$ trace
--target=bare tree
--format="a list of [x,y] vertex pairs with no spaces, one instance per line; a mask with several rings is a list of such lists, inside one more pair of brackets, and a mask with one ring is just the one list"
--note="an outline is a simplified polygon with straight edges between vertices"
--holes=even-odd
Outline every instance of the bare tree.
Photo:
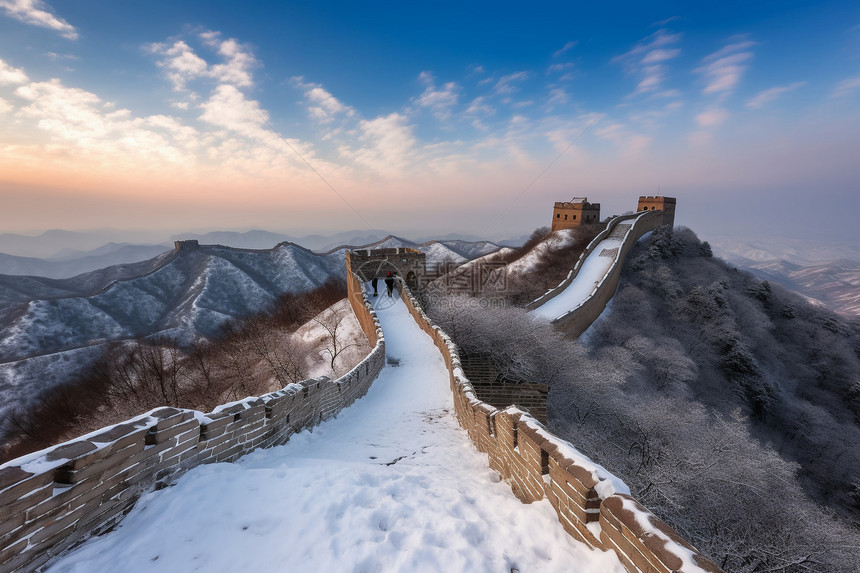
[[344,333],[343,322],[347,315],[332,308],[330,308],[312,320],[317,324],[325,331],[325,346],[322,351],[329,356],[329,363],[332,373],[337,373],[336,362],[338,358],[343,352],[349,348],[359,346],[358,342],[349,339]]

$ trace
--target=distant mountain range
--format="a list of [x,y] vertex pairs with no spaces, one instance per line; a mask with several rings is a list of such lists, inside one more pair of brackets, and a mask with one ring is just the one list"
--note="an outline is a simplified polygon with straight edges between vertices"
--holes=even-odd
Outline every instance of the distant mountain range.
[[110,243],[91,251],[86,252],[66,250],[65,258],[47,259],[11,255],[0,253],[0,271],[5,275],[27,275],[58,279],[67,278],[116,265],[127,264],[146,261],[173,249],[164,245],[138,245]]
[[715,254],[740,268],[746,269],[762,279],[777,283],[844,316],[860,318],[860,245],[843,242],[781,238],[757,238],[717,237],[711,242]]
[[[281,295],[288,292],[304,292],[324,283],[328,278],[344,276],[344,246],[319,255],[297,244],[283,243],[265,250],[200,244],[195,248],[187,244],[143,261],[115,265],[62,279],[0,274],[0,418],[3,409],[32,400],[43,389],[72,379],[97,357],[106,342],[145,337],[170,337],[185,341],[217,335],[226,321],[238,320],[265,310]],[[448,261],[459,263],[497,250],[499,246],[489,242],[471,243],[457,240],[417,244],[393,235],[361,247],[378,248],[408,246],[424,251],[430,264]],[[259,234],[248,237],[248,243],[272,238]],[[102,257],[122,250],[105,248]]]
[[842,259],[809,265],[800,265],[784,260],[752,261],[740,262],[734,259],[732,262],[747,269],[760,278],[780,284],[793,291],[822,304],[831,310],[845,316],[860,318],[860,262]]
[[[34,276],[56,279],[64,279],[115,265],[142,262],[173,249],[173,242],[179,240],[196,240],[201,244],[250,249],[270,249],[283,242],[289,242],[318,253],[324,253],[345,245],[370,245],[393,235],[380,231],[372,232],[350,231],[327,236],[311,235],[300,237],[260,230],[243,232],[222,231],[203,234],[185,233],[172,236],[169,241],[153,243],[105,242],[105,238],[116,235],[115,231],[74,232],[68,231],[49,231],[38,236],[11,234],[0,234],[0,274],[7,275]],[[417,245],[440,241],[450,245],[455,252],[458,244],[484,244],[497,245],[476,237],[454,234],[450,234],[437,239],[423,238],[412,241],[403,239],[404,244]]]

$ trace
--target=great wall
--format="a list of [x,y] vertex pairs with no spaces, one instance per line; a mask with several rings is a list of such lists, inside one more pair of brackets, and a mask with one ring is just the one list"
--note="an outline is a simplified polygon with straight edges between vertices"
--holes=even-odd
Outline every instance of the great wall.
[[[294,383],[276,392],[222,405],[207,413],[187,409],[160,408],[118,424],[0,465],[0,573],[38,570],[57,556],[90,537],[107,531],[120,521],[144,492],[163,487],[196,465],[235,460],[252,450],[286,443],[291,435],[324,421],[365,394],[386,363],[384,334],[365,291],[364,278],[355,273],[347,252],[347,281],[349,302],[373,349],[352,371],[334,381],[324,377]],[[418,326],[431,337],[447,365],[457,418],[476,448],[488,455],[488,465],[510,484],[513,492],[524,504],[547,498],[557,513],[560,524],[568,534],[591,547],[614,551],[626,569],[632,572],[717,572],[721,570],[630,496],[616,493],[597,469],[572,446],[551,433],[533,415],[516,406],[495,407],[480,399],[464,371],[455,343],[426,316],[408,287],[401,282],[400,296]],[[643,208],[642,198],[638,215],[613,218],[588,248],[564,282],[531,304],[532,310],[557,297],[573,282],[587,257],[595,252],[603,238],[620,235],[623,246],[613,253],[612,264],[584,302],[554,321],[561,329],[578,335],[601,313],[617,287],[621,266],[630,248],[646,231],[674,221],[674,199],[665,211],[652,205]],[[373,255],[367,251],[363,263]]]

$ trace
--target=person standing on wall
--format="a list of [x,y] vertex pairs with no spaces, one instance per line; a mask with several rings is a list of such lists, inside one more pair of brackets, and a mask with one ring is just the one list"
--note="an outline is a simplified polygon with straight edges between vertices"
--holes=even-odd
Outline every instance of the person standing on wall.
[[377,288],[378,284],[378,279],[375,275],[372,279],[371,283],[373,288],[373,295],[374,297],[378,296]]
[[389,271],[386,276],[385,281],[388,296],[392,298],[392,294],[394,285],[394,276],[393,272]]

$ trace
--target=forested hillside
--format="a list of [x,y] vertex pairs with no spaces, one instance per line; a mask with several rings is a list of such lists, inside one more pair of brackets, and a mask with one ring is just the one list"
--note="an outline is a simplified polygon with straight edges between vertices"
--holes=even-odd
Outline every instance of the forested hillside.
[[633,495],[728,571],[855,571],[860,558],[860,481],[860,327],[712,257],[710,247],[689,230],[661,228],[642,240],[628,257],[619,289],[604,315],[576,342],[568,339],[518,308],[492,309],[485,305],[447,303],[432,309],[435,318],[466,352],[494,352],[509,378],[549,383],[549,427],[628,483]]

